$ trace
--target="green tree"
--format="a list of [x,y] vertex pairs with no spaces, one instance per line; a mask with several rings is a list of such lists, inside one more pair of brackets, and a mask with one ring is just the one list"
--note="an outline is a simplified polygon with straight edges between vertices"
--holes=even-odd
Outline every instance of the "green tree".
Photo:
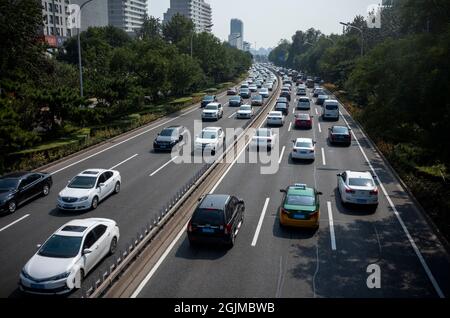
[[190,37],[194,31],[195,27],[193,22],[189,19],[182,15],[177,13],[172,18],[172,19],[163,25],[162,30],[164,38],[167,42],[177,45],[182,41]]

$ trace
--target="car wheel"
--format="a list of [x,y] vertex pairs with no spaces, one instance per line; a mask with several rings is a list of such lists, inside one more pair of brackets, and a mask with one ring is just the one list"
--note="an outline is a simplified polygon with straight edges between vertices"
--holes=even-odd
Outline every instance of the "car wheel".
[[14,213],[16,211],[17,207],[17,205],[15,201],[13,200],[11,200],[8,204],[8,209],[9,213]]
[[116,182],[114,190],[114,193],[117,194],[120,192],[120,186],[121,188],[120,182]]
[[98,204],[98,198],[99,197],[95,196],[92,201],[91,205],[91,209],[94,210],[97,208]]
[[113,238],[111,241],[109,251],[109,255],[113,255],[116,251],[117,249],[117,239],[118,238],[114,237]]
[[45,184],[43,187],[42,192],[43,196],[47,196],[49,194],[50,190],[50,188],[48,184]]

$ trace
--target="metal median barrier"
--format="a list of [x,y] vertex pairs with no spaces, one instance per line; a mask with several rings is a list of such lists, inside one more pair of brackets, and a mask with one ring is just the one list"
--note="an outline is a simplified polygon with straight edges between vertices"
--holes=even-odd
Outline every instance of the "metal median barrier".
[[110,298],[129,298],[152,269],[177,236],[185,227],[198,203],[198,198],[210,191],[232,164],[223,160],[233,149],[235,157],[246,147],[245,136],[249,129],[256,128],[265,121],[267,111],[272,108],[281,90],[281,79],[277,76],[277,86],[264,106],[260,108],[255,117],[245,124],[242,132],[213,163],[204,164],[201,169],[194,174],[190,180],[179,189],[169,202],[164,205],[159,212],[159,216],[147,223],[142,229],[138,230],[135,238],[128,244],[126,250],[118,250],[115,260],[106,264],[105,270],[101,271],[98,277],[89,283],[85,281],[81,289],[82,297],[95,298],[103,297]]

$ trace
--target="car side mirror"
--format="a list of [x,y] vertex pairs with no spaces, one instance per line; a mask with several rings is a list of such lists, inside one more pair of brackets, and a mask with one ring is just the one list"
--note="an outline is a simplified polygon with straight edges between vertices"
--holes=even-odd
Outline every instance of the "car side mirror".
[[323,195],[323,193],[321,192],[317,192],[317,195]]
[[160,133],[157,133],[158,136],[160,136]]
[[339,174],[336,175],[339,177],[341,177],[343,175],[339,173]]
[[41,244],[37,244],[36,247],[38,249],[40,249],[42,245]]
[[83,250],[83,255],[86,255],[92,253],[92,250],[87,248]]
[[238,200],[239,204],[245,204],[244,200],[242,199],[240,199]]
[[101,183],[97,186],[100,187],[104,187],[106,185],[103,183]]
[[282,193],[286,193],[286,190],[284,189],[280,189],[281,194]]

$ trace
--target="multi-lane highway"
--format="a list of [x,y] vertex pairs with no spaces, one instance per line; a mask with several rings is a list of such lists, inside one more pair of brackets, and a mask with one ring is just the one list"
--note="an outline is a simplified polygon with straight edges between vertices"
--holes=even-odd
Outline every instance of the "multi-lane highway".
[[[310,112],[314,117],[313,130],[296,130],[293,126],[295,99],[294,89],[289,115],[284,126],[279,129],[279,166],[275,174],[261,175],[261,163],[236,163],[216,186],[214,193],[233,194],[244,199],[246,206],[245,221],[232,250],[209,247],[190,248],[184,231],[180,233],[152,274],[148,275],[134,295],[138,297],[436,297],[448,295],[450,291],[450,262],[445,250],[410,198],[342,106],[339,124],[347,124],[353,128],[354,138],[350,148],[331,146],[327,140],[328,129],[336,122],[325,122],[320,119],[321,107],[313,105]],[[171,125],[183,125],[193,134],[194,121],[202,118],[198,104],[180,113],[160,120],[134,132],[52,166],[47,171],[53,173],[54,184],[49,196],[35,200],[21,208],[15,214],[0,217],[0,261],[3,267],[0,279],[0,297],[22,296],[17,289],[18,276],[22,267],[36,250],[36,244],[41,243],[61,225],[72,218],[103,217],[114,219],[120,225],[121,237],[118,249],[125,248],[143,226],[154,219],[160,208],[202,165],[197,163],[175,164],[168,153],[153,153],[152,148],[153,139],[162,128]],[[55,207],[58,193],[74,175],[88,168],[113,168],[122,174],[122,191],[102,202],[96,210],[82,213],[60,212]],[[281,229],[278,222],[277,210],[281,200],[279,189],[298,182],[314,186],[322,192],[320,226],[318,230]],[[362,209],[349,209],[342,206],[336,196],[336,174],[345,170],[369,170],[378,175],[380,183],[380,203],[375,213]],[[293,138],[310,137],[317,141],[316,160],[312,163],[293,162],[289,156]],[[202,125],[229,128],[242,127],[246,121],[235,119],[233,115],[237,109],[227,106],[228,97],[221,95],[218,100],[226,107],[221,121]],[[372,264],[378,265],[381,271],[381,288],[370,289],[367,285],[367,267]],[[100,272],[102,264],[87,277],[87,281]]]

